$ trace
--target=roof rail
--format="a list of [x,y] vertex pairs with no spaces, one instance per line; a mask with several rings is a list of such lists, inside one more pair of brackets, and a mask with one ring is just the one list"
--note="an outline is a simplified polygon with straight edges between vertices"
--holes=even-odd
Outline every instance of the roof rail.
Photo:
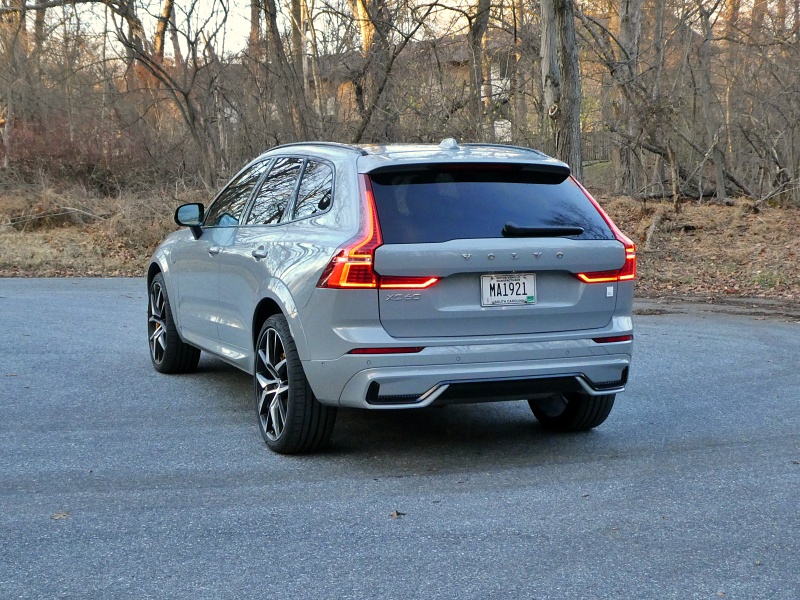
[[531,152],[535,153],[541,156],[547,156],[546,154],[538,150],[532,148],[520,146],[506,144],[490,143],[462,143],[461,146],[476,147],[484,147],[503,148]]
[[283,144],[271,148],[270,150],[287,148],[297,146],[316,146],[331,147],[349,150],[357,152],[362,156],[366,156],[368,153],[363,149],[353,145],[338,142],[320,141],[308,141],[304,142],[295,142]]

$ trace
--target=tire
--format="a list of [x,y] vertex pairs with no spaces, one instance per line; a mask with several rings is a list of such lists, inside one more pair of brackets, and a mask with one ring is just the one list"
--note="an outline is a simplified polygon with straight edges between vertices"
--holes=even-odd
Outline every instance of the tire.
[[307,380],[285,317],[279,313],[268,318],[261,328],[256,346],[254,381],[255,405],[260,432],[267,445],[272,451],[282,454],[294,454],[312,452],[320,449],[327,444],[333,431],[336,415],[336,408],[323,405],[317,401]]
[[561,432],[574,432],[585,431],[595,428],[604,422],[608,416],[614,404],[615,394],[593,396],[583,393],[570,392],[566,393],[558,393],[546,398],[527,401],[535,417],[543,427],[549,430]]
[[148,292],[148,331],[150,355],[154,368],[161,373],[170,374],[187,373],[196,369],[201,354],[199,349],[182,341],[176,329],[167,293],[163,275],[159,272],[151,281]]

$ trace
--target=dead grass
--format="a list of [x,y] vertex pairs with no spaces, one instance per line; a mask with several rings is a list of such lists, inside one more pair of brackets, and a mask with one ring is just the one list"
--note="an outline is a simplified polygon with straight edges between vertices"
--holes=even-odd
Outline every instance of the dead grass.
[[[757,208],[747,201],[737,201],[734,205],[684,204],[680,214],[674,214],[670,204],[649,203],[644,211],[640,202],[624,198],[612,198],[601,202],[616,221],[638,244],[639,272],[637,291],[638,295],[657,296],[666,294],[719,296],[726,295],[768,298],[800,299],[800,210],[764,206]],[[655,218],[658,222],[647,245],[647,237]]]
[[[648,202],[645,208],[640,201],[618,198],[599,198],[604,207],[619,225],[639,246],[639,272],[636,293],[641,296],[737,296],[800,300],[800,210],[763,206],[756,210],[750,202],[737,202],[732,206],[684,204],[681,214],[674,214],[669,203]],[[0,276],[139,276],[143,274],[150,254],[164,236],[176,228],[171,218],[175,208],[185,201],[207,201],[206,193],[187,190],[166,190],[159,194],[126,195],[112,199],[95,197],[81,189],[55,190],[41,185],[41,189],[26,188],[0,194]]]
[[56,190],[42,185],[42,189],[21,187],[13,193],[0,193],[0,241],[5,249],[0,256],[0,276],[137,276],[143,273],[150,255],[160,241],[176,227],[172,219],[175,208],[183,202],[208,201],[201,192],[186,190],[165,192],[160,194],[126,194],[115,198],[97,197],[81,189]]

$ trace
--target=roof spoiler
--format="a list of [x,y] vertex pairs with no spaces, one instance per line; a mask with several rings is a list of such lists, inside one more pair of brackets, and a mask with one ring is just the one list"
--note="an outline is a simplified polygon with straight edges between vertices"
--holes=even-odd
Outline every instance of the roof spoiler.
[[516,174],[531,176],[531,183],[537,183],[553,185],[560,184],[569,177],[571,172],[568,165],[554,159],[549,159],[546,161],[529,163],[512,161],[492,162],[429,161],[417,163],[404,163],[380,166],[370,170],[369,175],[398,173],[421,172],[432,170],[465,170],[474,171],[479,169],[505,171]]

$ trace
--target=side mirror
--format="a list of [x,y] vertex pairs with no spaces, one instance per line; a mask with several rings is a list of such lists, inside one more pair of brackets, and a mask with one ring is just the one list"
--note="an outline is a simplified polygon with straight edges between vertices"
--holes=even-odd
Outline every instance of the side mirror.
[[202,233],[201,225],[204,215],[204,205],[201,203],[191,203],[182,205],[176,210],[174,217],[175,222],[181,226],[189,227],[195,239],[199,238]]

